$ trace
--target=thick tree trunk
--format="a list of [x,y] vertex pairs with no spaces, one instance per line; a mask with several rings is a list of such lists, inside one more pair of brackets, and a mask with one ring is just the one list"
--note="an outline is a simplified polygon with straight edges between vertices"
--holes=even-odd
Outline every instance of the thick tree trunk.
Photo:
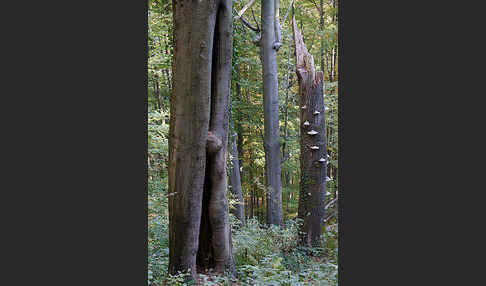
[[[245,217],[244,202],[242,194],[241,180],[239,163],[238,156],[238,152],[236,140],[238,135],[234,132],[233,136],[230,136],[231,140],[232,165],[232,167],[230,174],[230,179],[231,191],[234,196],[238,202],[231,211],[241,222],[244,226],[246,223]],[[235,130],[232,127],[231,130]],[[230,122],[233,124],[233,121]]]
[[281,172],[280,144],[278,93],[277,62],[276,59],[278,44],[276,47],[275,26],[275,0],[264,0],[262,3],[262,45],[261,54],[263,65],[263,85],[264,107],[264,136],[265,164],[267,180],[267,224],[281,225],[283,220],[282,207]]
[[301,163],[301,177],[299,201],[298,215],[303,221],[301,240],[300,243],[312,246],[319,246],[321,232],[324,225],[325,198],[326,188],[326,165],[327,161],[326,142],[325,117],[323,90],[323,73],[321,71],[316,74],[314,64],[314,59],[308,52],[302,40],[302,37],[293,18],[294,39],[296,56],[296,71],[299,83],[299,96],[301,112],[301,126],[300,131],[301,143],[300,157]]
[[169,218],[170,240],[169,273],[191,270],[192,278],[196,277],[196,268],[211,268],[220,273],[227,270],[234,274],[234,269],[226,193],[226,164],[228,129],[228,117],[232,48],[232,2],[227,0],[187,1],[173,0],[174,36],[173,86],[171,99],[169,153]]

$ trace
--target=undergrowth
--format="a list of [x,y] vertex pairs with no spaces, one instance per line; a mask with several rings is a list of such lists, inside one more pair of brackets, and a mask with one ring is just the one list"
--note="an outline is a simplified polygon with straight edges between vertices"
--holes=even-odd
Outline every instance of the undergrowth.
[[[297,246],[297,239],[299,224],[298,219],[287,220],[282,228],[273,226],[267,227],[261,224],[255,219],[248,219],[246,226],[241,226],[234,216],[230,215],[232,230],[233,251],[237,274],[236,280],[228,277],[200,274],[199,280],[201,285],[259,285],[263,286],[278,285],[338,285],[337,280],[338,267],[337,260],[337,239],[338,229],[335,223],[327,226],[322,237],[322,244],[320,248],[308,248]],[[167,273],[169,256],[168,217],[166,190],[167,182],[158,176],[150,176],[148,184],[148,280],[149,286],[162,285],[189,285],[184,282],[184,275],[168,276]]]

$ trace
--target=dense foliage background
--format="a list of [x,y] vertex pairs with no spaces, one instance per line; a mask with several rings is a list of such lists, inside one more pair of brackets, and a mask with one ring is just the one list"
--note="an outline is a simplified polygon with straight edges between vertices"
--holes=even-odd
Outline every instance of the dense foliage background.
[[[253,43],[256,33],[248,29],[239,21],[234,21],[234,43],[231,112],[234,128],[231,134],[237,132],[242,139],[239,152],[241,179],[247,220],[247,225],[243,227],[232,217],[233,244],[235,260],[239,277],[236,285],[337,285],[337,204],[333,204],[326,212],[328,218],[321,249],[305,249],[297,246],[298,223],[297,214],[300,172],[299,161],[299,125],[298,86],[295,73],[295,59],[293,47],[291,21],[291,11],[282,27],[282,46],[277,54],[282,158],[287,158],[282,165],[283,203],[285,225],[282,229],[265,227],[264,188],[263,110],[262,70],[258,47]],[[149,25],[148,42],[149,51],[148,66],[148,150],[149,154],[148,199],[148,251],[149,285],[182,285],[178,277],[167,277],[168,253],[167,163],[168,157],[168,136],[171,86],[172,42],[172,19],[171,0],[150,0],[148,18]],[[337,198],[338,154],[338,134],[337,99],[338,95],[337,14],[337,3],[330,0],[321,0],[322,4],[313,0],[295,1],[295,17],[304,37],[304,41],[309,51],[314,57],[317,70],[323,70],[325,77],[325,104],[329,109],[326,114],[328,152],[330,156],[327,203]],[[245,19],[256,26],[260,24],[260,0],[256,2],[245,14]],[[228,278],[211,276],[203,277],[207,281],[204,285],[230,285]],[[290,0],[280,0],[280,21],[282,21],[290,4]],[[248,1],[234,1],[235,15]],[[319,21],[322,13],[323,22]]]

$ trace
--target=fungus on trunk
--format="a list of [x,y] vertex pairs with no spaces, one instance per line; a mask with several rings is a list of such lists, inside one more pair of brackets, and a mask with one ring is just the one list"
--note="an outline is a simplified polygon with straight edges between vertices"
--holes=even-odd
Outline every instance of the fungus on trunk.
[[[312,130],[309,131],[305,130],[305,124],[301,126],[300,133],[300,141],[301,151],[300,162],[301,174],[298,216],[303,222],[300,233],[300,243],[309,246],[317,246],[321,244],[320,237],[323,228],[325,204],[325,188],[326,164],[321,164],[320,158],[324,158],[326,152],[325,121],[325,116],[315,116],[320,114],[319,110],[325,110],[324,106],[323,87],[323,72],[315,72],[314,62],[313,58],[309,53],[303,42],[302,36],[298,30],[294,16],[293,18],[293,31],[295,48],[296,64],[296,71],[299,84],[299,96],[300,106],[307,107],[301,109],[301,113],[300,118],[301,122],[312,122]],[[306,133],[312,136],[305,136]],[[309,148],[313,152],[308,152]]]

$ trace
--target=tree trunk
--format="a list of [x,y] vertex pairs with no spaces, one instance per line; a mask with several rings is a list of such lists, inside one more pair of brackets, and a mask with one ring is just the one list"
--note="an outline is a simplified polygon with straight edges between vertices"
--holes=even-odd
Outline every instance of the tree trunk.
[[319,246],[321,232],[324,225],[325,197],[326,189],[326,163],[327,159],[326,144],[325,116],[323,90],[323,72],[321,71],[316,74],[314,64],[314,59],[308,52],[302,40],[302,37],[296,25],[294,16],[293,21],[294,40],[296,57],[296,71],[299,83],[299,95],[301,115],[300,142],[301,177],[299,201],[298,213],[298,217],[303,219],[303,225],[301,231],[300,243],[312,246]]
[[[320,0],[319,7],[319,13],[320,19],[319,26],[321,33],[324,33],[324,9],[323,4],[324,0]],[[320,54],[320,67],[321,71],[324,71],[324,35],[321,35]]]
[[156,95],[158,105],[157,109],[161,110],[162,108],[162,104],[160,90],[158,77],[155,78]]
[[158,97],[157,82],[156,84],[157,80],[156,75],[154,75],[153,84],[154,92],[154,96],[156,99],[155,106],[156,104],[156,110],[159,110],[160,108],[159,99],[158,101]]
[[[250,204],[250,217],[253,218],[254,216],[254,199],[253,201],[254,196],[254,192],[255,188],[254,183],[253,169],[251,164],[253,161],[253,153],[251,148],[248,149],[249,159],[248,170],[249,176],[250,199],[249,197]],[[251,131],[249,135],[251,138]]]
[[[231,191],[234,196],[238,201],[232,210],[231,210],[234,215],[241,221],[242,225],[246,225],[245,217],[244,202],[242,194],[241,180],[239,162],[238,155],[237,143],[236,145],[237,134],[233,132],[233,136],[230,136],[231,140],[232,164],[232,168],[230,174],[230,179]],[[233,121],[230,122],[233,126]],[[232,126],[231,130],[234,130]]]
[[228,217],[228,207],[226,195],[226,168],[229,96],[231,73],[232,43],[232,2],[228,0],[188,1],[173,0],[174,38],[173,84],[171,101],[169,152],[169,236],[170,242],[169,273],[174,274],[190,270],[192,278],[196,277],[196,268],[211,268],[220,273],[226,270],[235,274]]
[[[236,116],[237,118],[236,122],[237,142],[237,148],[238,156],[242,156],[243,154],[243,131],[241,123],[242,119],[240,110],[239,109],[236,112]],[[237,100],[241,102],[241,86],[239,82],[240,78],[240,64],[236,64],[236,79],[237,77],[236,86],[236,90]],[[242,160],[243,159],[239,158],[239,166],[242,166]]]
[[282,201],[281,178],[280,138],[279,121],[277,62],[276,58],[278,46],[275,46],[276,42],[275,35],[275,0],[264,0],[261,7],[262,13],[262,39],[261,54],[263,65],[263,86],[264,108],[264,135],[265,165],[267,180],[267,224],[282,225]]

